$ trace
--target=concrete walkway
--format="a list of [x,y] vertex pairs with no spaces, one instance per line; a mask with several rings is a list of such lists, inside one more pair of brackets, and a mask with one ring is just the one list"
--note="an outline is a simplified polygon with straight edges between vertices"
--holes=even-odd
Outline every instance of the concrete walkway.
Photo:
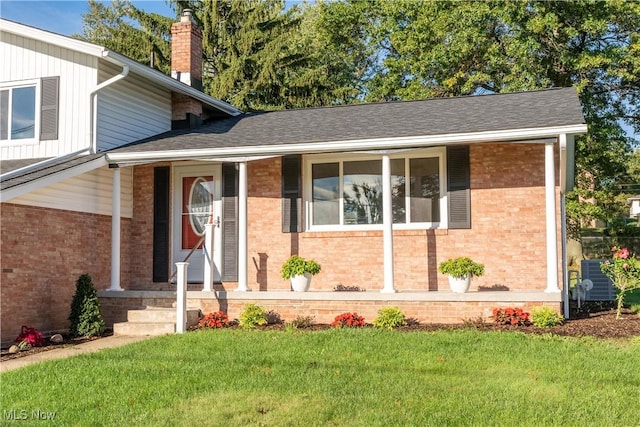
[[150,336],[111,336],[71,346],[63,347],[44,351],[27,356],[0,362],[0,373],[48,360],[52,360],[74,356],[85,353],[92,353],[104,349],[117,347],[151,338]]

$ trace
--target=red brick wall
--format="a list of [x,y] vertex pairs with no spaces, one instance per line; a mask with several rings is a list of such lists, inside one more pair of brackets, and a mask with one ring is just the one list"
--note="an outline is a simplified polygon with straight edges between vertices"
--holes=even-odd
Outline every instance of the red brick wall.
[[183,72],[189,72],[192,78],[202,80],[202,34],[199,28],[189,20],[185,22],[176,22],[172,24],[171,29],[172,38],[171,43],[172,50],[171,59],[171,67],[172,71]]
[[[111,250],[111,216],[100,215],[3,203],[0,207],[0,220],[2,225],[0,233],[0,250],[2,271],[0,276],[1,314],[1,342],[12,341],[19,334],[21,325],[28,325],[43,331],[59,330],[68,328],[68,318],[76,281],[80,275],[87,273],[91,275],[96,289],[106,289],[110,286]],[[130,256],[128,252],[131,223],[130,219],[122,218],[121,222],[122,234],[121,283],[123,287],[129,287]]]
[[[172,38],[171,48],[172,46],[171,67],[172,73],[190,73],[191,85],[194,86],[194,80],[202,81],[202,34],[198,27],[190,21],[184,22],[173,23],[171,28]],[[202,103],[188,96],[182,94],[172,93],[172,120],[185,120],[187,112],[198,116],[202,116]]]
[[[446,258],[465,255],[485,264],[486,270],[485,276],[473,280],[471,291],[480,287],[516,290],[544,290],[546,286],[546,266],[544,164],[544,144],[477,144],[471,146],[471,230],[411,230],[394,232],[395,281],[397,290],[448,290],[447,278],[437,273],[437,265]],[[312,280],[312,290],[330,290],[339,284],[379,291],[383,285],[383,244],[381,231],[328,232],[307,232],[299,234],[281,234],[280,158],[250,163],[248,169],[249,200],[248,209],[249,288],[263,290],[287,290],[290,284],[279,276],[280,266],[291,253],[298,251],[303,257],[314,257],[323,267],[323,271]]]
[[[515,290],[544,290],[546,286],[546,264],[544,170],[544,146],[540,144],[477,144],[471,146],[471,230],[398,230],[394,232],[395,281],[397,290],[448,290],[447,278],[437,272],[437,264],[450,257],[467,255],[486,265],[485,276],[473,280],[471,290],[492,288]],[[248,269],[249,287],[253,290],[289,290],[289,283],[280,277],[281,264],[293,253],[314,258],[323,265],[323,271],[312,280],[312,290],[331,290],[339,284],[375,291],[383,288],[383,244],[381,231],[281,233],[281,159],[273,158],[248,163]],[[135,245],[131,281],[133,289],[163,290],[169,287],[151,281],[153,166],[136,166],[134,173],[134,213],[131,242]],[[226,283],[225,289],[234,289],[236,284]]]
[[[528,312],[535,306],[548,306],[561,313],[561,302],[542,301],[536,302],[519,300],[516,293],[510,294],[510,301],[495,302],[485,298],[481,301],[454,301],[452,297],[449,301],[422,300],[418,301],[388,301],[365,298],[375,293],[359,293],[362,299],[352,300],[339,300],[340,293],[330,293],[331,297],[324,299],[288,298],[289,293],[283,293],[282,298],[277,300],[260,298],[261,293],[255,292],[246,296],[256,295],[254,299],[229,299],[210,297],[203,298],[192,297],[187,300],[187,308],[192,309],[200,309],[204,314],[221,310],[229,315],[229,319],[238,319],[246,304],[255,304],[269,311],[273,311],[279,315],[281,320],[289,322],[300,316],[313,316],[315,323],[331,323],[337,315],[347,312],[356,312],[365,318],[365,322],[370,323],[376,318],[380,309],[384,307],[397,307],[404,313],[406,318],[414,319],[422,323],[462,323],[466,320],[475,320],[480,317],[489,322],[493,309],[499,307],[518,307]],[[127,322],[127,310],[140,310],[147,306],[170,307],[175,303],[175,298],[154,296],[125,296],[121,294],[103,293],[101,304],[106,313],[105,321],[109,327],[118,322]],[[354,293],[345,293],[352,297]]]

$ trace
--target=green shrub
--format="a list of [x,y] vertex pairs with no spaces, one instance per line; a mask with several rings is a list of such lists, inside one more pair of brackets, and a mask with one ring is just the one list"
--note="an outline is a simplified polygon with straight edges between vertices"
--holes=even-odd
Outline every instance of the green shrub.
[[104,320],[100,311],[100,303],[97,294],[91,278],[88,274],[82,274],[76,282],[76,291],[72,300],[69,318],[70,324],[70,334],[74,336],[96,336],[100,335],[104,332],[105,328]]
[[289,322],[287,322],[287,325],[292,328],[297,329],[301,329],[310,328],[315,322],[315,317],[310,315],[308,316],[304,316],[300,315],[296,317],[296,318]]
[[451,276],[455,278],[465,278],[466,276],[475,277],[481,277],[484,273],[484,265],[473,260],[467,257],[457,257],[459,258],[449,259],[440,263],[438,270],[443,274]]
[[289,279],[294,276],[298,275],[302,275],[306,272],[311,274],[312,276],[318,274],[321,270],[321,265],[314,260],[307,260],[297,255],[292,255],[282,266],[281,271],[281,275],[283,279]]
[[281,317],[280,314],[273,310],[269,310],[266,314],[267,322],[267,324],[271,325],[276,324],[282,324],[283,322]]
[[243,310],[240,315],[239,323],[240,327],[247,329],[252,329],[258,326],[263,326],[267,324],[268,320],[266,311],[261,307],[254,304],[248,304],[244,306]]
[[392,329],[398,327],[406,325],[406,322],[404,314],[399,308],[395,307],[383,307],[378,311],[378,315],[373,321],[373,325],[378,328]]
[[630,309],[633,313],[640,314],[640,304],[632,304],[630,307]]
[[532,308],[531,313],[531,321],[534,326],[543,328],[548,327],[555,326],[563,323],[564,319],[562,315],[552,308],[545,306],[540,306]]

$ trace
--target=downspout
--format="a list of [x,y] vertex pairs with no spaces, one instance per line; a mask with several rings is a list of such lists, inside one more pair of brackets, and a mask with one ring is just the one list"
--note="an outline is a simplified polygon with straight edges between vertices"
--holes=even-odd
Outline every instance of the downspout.
[[560,175],[561,233],[562,278],[563,282],[562,294],[563,298],[563,312],[565,319],[568,319],[570,314],[570,286],[568,274],[567,231],[566,193],[574,187],[574,135],[561,134],[558,139],[559,143]]
[[563,291],[563,313],[565,319],[569,319],[569,282],[568,277],[567,254],[567,238],[566,215],[566,197],[564,192],[560,192],[561,214],[561,233],[562,245],[561,249],[562,263]]
[[[97,151],[97,93],[101,90],[110,85],[126,77],[129,72],[129,66],[112,58],[108,60],[122,67],[122,71],[118,74],[103,82],[96,86],[90,93],[90,121],[91,119],[90,128],[90,145],[89,150],[91,154],[95,154]],[[108,51],[103,52],[103,56],[107,56]]]

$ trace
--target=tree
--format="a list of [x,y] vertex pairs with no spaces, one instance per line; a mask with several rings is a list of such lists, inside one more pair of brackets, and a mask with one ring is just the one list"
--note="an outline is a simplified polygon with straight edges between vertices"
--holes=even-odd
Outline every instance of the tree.
[[166,74],[170,74],[170,27],[174,19],[151,13],[144,12],[135,7],[129,0],[115,0],[109,5],[93,0],[88,0],[89,12],[83,14],[83,33],[75,37],[106,47],[114,51],[125,55],[139,62],[153,67]]
[[83,274],[78,279],[76,283],[76,291],[72,300],[69,318],[70,324],[70,333],[74,336],[96,336],[102,334],[105,328],[104,321],[100,312],[100,303],[94,286],[91,277],[87,274]]
[[203,33],[203,46],[205,62],[203,79],[206,92],[215,97],[226,101],[244,110],[268,110],[317,105],[317,89],[320,85],[311,70],[311,58],[305,42],[309,40],[301,33],[302,9],[294,5],[287,9],[284,0],[249,0],[245,1],[223,0],[203,1],[176,1],[177,9],[192,8]]
[[[203,31],[205,65],[203,78],[206,92],[246,110],[266,110],[338,104],[366,101],[410,100],[423,98],[507,92],[573,86],[577,88],[589,128],[588,134],[576,140],[576,188],[567,205],[572,230],[578,231],[582,223],[591,219],[610,220],[620,212],[620,184],[629,181],[627,166],[632,147],[640,142],[623,131],[623,124],[640,133],[640,1],[609,0],[468,2],[423,0],[329,0],[288,7],[283,0],[170,0],[178,11],[190,6]],[[150,51],[158,51],[158,58],[166,58],[170,22],[138,11],[127,2],[117,1],[108,8],[92,0],[91,11],[85,18],[85,36],[147,64]]]
[[[578,90],[589,129],[588,134],[576,141],[577,192],[574,196],[576,202],[568,205],[569,216],[577,223],[592,219],[608,220],[616,216],[620,209],[620,202],[604,204],[605,200],[613,200],[625,175],[627,158],[637,141],[625,134],[621,125],[626,124],[636,129],[640,126],[640,29],[640,1],[530,1],[474,2],[397,0],[393,2],[346,0],[338,3],[356,8],[365,5],[373,16],[360,39],[372,44],[380,60],[374,76],[367,82],[365,98],[370,101],[481,94],[575,86]],[[596,200],[595,207],[577,200]],[[357,22],[352,16],[349,23]]]

